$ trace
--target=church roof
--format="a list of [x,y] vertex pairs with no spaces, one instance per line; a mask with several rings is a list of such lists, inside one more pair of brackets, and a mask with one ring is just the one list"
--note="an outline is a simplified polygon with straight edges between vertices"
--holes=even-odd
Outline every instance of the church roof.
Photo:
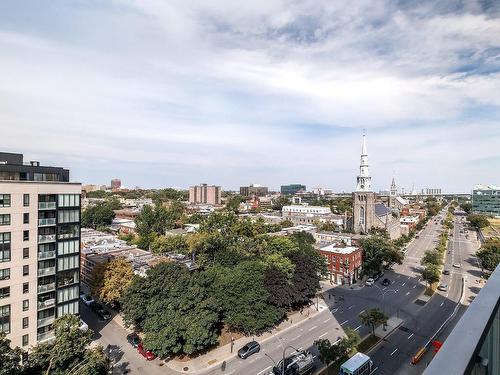
[[409,203],[409,201],[403,198],[398,196],[397,198],[396,196],[396,200],[401,204],[404,205],[408,205]]
[[391,212],[390,209],[383,204],[381,203],[376,203],[375,206],[375,215],[379,217],[385,216],[389,214]]

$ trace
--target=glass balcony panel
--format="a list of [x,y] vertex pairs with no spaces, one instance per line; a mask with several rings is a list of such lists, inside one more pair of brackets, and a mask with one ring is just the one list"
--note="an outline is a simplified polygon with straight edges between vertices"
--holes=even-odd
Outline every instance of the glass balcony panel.
[[46,259],[50,259],[55,257],[56,253],[55,251],[44,251],[42,252],[38,252],[38,259],[41,260]]
[[42,268],[38,269],[38,276],[45,276],[55,274],[55,267],[45,267],[47,268]]
[[54,283],[38,285],[38,293],[43,293],[48,292],[54,290],[55,290],[55,281]]
[[41,218],[43,219],[38,219],[38,225],[39,227],[48,226],[54,226],[56,223],[56,219],[54,218]]
[[56,241],[56,235],[54,234],[50,234],[52,235],[39,235],[38,238],[38,243],[40,244],[54,242]]
[[56,209],[56,202],[39,202],[38,206],[39,210],[51,210]]

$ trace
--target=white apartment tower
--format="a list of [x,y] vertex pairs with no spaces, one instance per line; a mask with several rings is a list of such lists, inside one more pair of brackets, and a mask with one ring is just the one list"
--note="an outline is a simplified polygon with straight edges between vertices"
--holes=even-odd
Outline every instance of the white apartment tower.
[[56,318],[68,313],[79,314],[80,223],[80,206],[81,184],[69,182],[69,171],[64,168],[40,166],[38,162],[23,163],[23,154],[0,153],[0,331],[6,333],[12,347],[21,347],[26,349],[35,344],[49,340],[53,337],[52,324]]

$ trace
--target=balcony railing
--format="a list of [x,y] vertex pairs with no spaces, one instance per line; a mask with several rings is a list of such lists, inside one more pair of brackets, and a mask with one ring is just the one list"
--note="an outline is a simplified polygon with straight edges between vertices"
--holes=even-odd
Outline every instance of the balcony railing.
[[50,340],[54,338],[55,338],[55,336],[54,331],[48,331],[50,332],[41,333],[37,334],[37,340],[38,342],[42,342]]
[[41,252],[38,252],[38,259],[40,260],[54,258],[56,254],[56,252],[54,251],[45,251]]
[[45,276],[55,274],[55,267],[45,267],[47,268],[42,268],[38,269],[38,276]]
[[51,210],[56,209],[56,202],[39,202],[38,205],[39,210]]
[[52,235],[39,235],[38,238],[38,243],[40,244],[54,242],[56,241],[56,235],[54,234],[50,234]]
[[58,234],[58,239],[67,239],[77,237],[79,236],[78,232],[73,232],[75,233],[62,233]]
[[40,319],[37,320],[38,326],[39,327],[45,326],[51,324],[55,321],[55,316],[52,316],[48,317]]
[[55,305],[55,298],[51,298],[44,301],[39,301],[38,304],[38,308],[46,308],[51,307]]
[[43,218],[38,220],[38,225],[39,227],[48,226],[54,226],[56,223],[56,219],[54,218]]
[[43,293],[48,292],[54,290],[55,290],[55,282],[53,283],[38,285],[38,293]]

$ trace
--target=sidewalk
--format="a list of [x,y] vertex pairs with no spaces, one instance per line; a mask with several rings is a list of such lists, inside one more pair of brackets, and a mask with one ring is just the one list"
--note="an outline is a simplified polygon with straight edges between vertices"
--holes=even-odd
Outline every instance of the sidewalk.
[[375,335],[380,338],[383,339],[389,335],[395,330],[403,323],[403,319],[395,317],[392,317],[388,319],[385,330],[382,325],[378,326],[375,330]]
[[248,342],[254,339],[262,345],[266,341],[288,330],[288,329],[297,327],[309,319],[328,308],[323,300],[319,300],[319,311],[316,311],[316,304],[304,308],[302,314],[299,312],[289,315],[287,320],[284,321],[276,327],[270,332],[266,332],[262,334],[254,336],[246,336],[234,341],[233,352],[231,354],[231,344],[224,345],[211,350],[207,353],[186,361],[182,361],[175,359],[169,361],[165,364],[173,370],[186,373],[196,373],[202,370],[206,370],[216,366],[220,366],[223,361],[227,361],[237,356],[237,351]]

